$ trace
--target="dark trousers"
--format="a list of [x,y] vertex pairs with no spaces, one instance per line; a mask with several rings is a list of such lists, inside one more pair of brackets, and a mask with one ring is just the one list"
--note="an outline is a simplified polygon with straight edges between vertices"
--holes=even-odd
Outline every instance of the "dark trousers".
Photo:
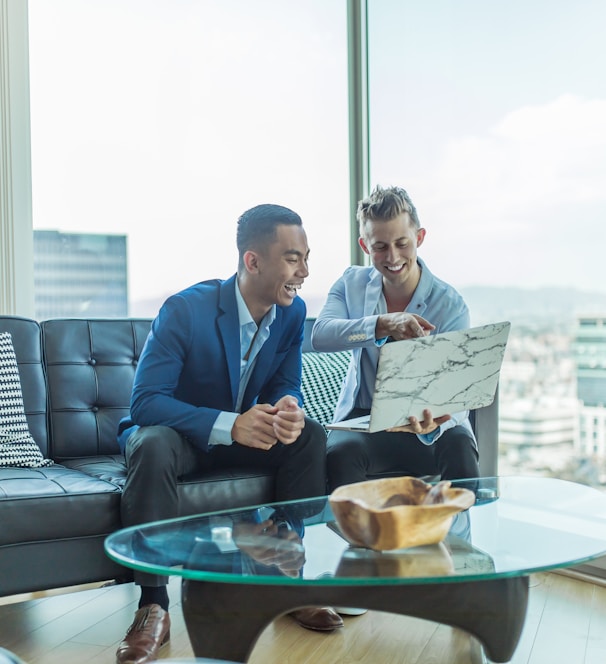
[[[421,476],[440,476],[442,480],[448,480],[480,477],[478,451],[474,440],[467,429],[461,426],[456,426],[444,432],[432,445],[425,445],[413,433],[393,433],[385,432],[367,433],[332,430],[329,434],[327,444],[327,470],[329,491],[346,484],[364,481],[383,474]],[[354,410],[349,417],[355,417],[364,413]]]
[[[293,444],[285,445],[279,443],[267,451],[250,448],[234,443],[229,446],[216,446],[207,452],[197,449],[185,438],[169,427],[161,426],[142,427],[134,432],[127,441],[125,455],[128,473],[121,501],[122,525],[126,527],[152,521],[179,517],[178,479],[187,474],[208,470],[235,467],[271,469],[275,471],[275,501],[293,500],[326,495],[326,435],[322,426],[313,420],[306,418],[305,426],[300,436]],[[135,582],[140,585],[157,586],[167,584],[166,578],[135,571]],[[200,505],[200,512],[204,512],[204,505]]]

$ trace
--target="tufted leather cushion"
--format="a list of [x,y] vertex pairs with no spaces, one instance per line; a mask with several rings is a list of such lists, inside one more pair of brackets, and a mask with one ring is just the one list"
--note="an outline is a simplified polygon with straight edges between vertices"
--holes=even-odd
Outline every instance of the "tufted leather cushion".
[[0,546],[28,542],[91,536],[101,533],[107,534],[120,527],[119,508],[121,490],[113,484],[58,465],[34,469],[0,468],[0,496],[3,526],[0,530]]
[[[177,489],[179,498],[179,515],[184,516],[198,513],[202,511],[214,511],[224,509],[228,506],[232,508],[267,502],[274,494],[274,476],[270,469],[264,470],[240,468],[206,471],[184,477],[179,481]],[[106,455],[95,457],[84,457],[76,459],[65,460],[64,465],[73,470],[79,471],[99,480],[110,483],[121,489],[126,481],[126,467],[123,455]]]
[[53,458],[59,462],[66,459],[119,453],[116,437],[119,420],[129,413],[131,389],[138,360],[151,325],[150,319],[81,319],[55,319],[42,322],[45,357],[50,398],[50,425]]

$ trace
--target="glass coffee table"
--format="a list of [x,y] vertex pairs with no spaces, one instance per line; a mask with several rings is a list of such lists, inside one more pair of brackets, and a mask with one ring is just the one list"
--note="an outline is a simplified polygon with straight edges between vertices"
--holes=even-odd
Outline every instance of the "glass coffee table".
[[277,617],[296,608],[306,606],[349,606],[396,613],[431,620],[463,629],[478,639],[491,662],[508,662],[513,655],[525,622],[530,574],[583,563],[606,553],[606,495],[589,487],[557,479],[521,477],[504,477],[452,482],[475,492],[476,504],[456,516],[445,540],[435,545],[383,552],[350,546],[338,531],[327,497],[252,507],[151,523],[118,531],[105,540],[106,553],[116,562],[141,571],[182,577],[182,609],[195,656],[245,662],[262,631]]

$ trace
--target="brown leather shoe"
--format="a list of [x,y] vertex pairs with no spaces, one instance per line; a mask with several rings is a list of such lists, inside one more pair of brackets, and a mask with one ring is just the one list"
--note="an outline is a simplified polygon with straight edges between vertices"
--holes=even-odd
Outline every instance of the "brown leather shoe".
[[343,619],[331,607],[307,607],[290,612],[289,614],[298,624],[307,629],[318,631],[331,631],[343,627]]
[[151,604],[140,608],[136,613],[134,620],[128,630],[124,639],[119,645],[116,655],[116,664],[144,664],[156,660],[160,647],[170,640],[170,618],[168,612],[164,610],[157,604]]

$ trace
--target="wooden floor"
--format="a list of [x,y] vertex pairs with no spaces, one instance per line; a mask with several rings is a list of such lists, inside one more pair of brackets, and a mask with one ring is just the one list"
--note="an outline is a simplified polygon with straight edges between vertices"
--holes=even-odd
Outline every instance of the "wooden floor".
[[[255,664],[479,664],[483,661],[481,649],[475,640],[459,630],[421,620],[377,612],[369,612],[362,616],[345,618],[345,628],[329,634],[314,633],[299,627],[288,617],[277,618],[263,633],[256,645],[249,662]],[[0,599],[0,645],[16,653],[28,664],[113,664],[116,647],[132,619],[139,593],[132,584],[102,588],[97,586]],[[540,574],[532,577],[528,615],[523,635],[512,662],[518,664],[604,664],[606,660],[606,587],[556,574]],[[171,642],[161,652],[160,659],[193,657],[180,609],[180,585],[176,578],[168,585],[171,601]]]

